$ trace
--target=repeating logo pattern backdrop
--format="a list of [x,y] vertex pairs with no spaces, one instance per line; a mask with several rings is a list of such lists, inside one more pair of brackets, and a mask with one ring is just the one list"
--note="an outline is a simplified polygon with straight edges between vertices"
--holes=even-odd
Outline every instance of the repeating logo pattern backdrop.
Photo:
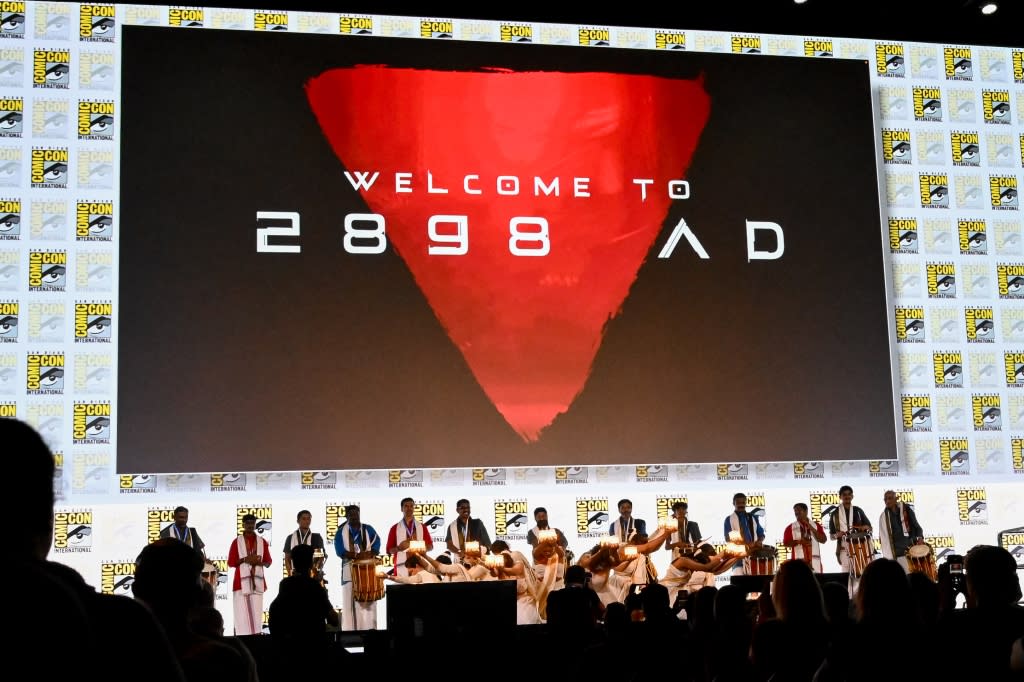
[[[534,506],[545,506],[577,555],[595,542],[623,496],[633,499],[635,514],[653,525],[668,499],[685,498],[704,533],[717,543],[734,491],[763,496],[763,521],[770,539],[780,539],[794,502],[807,502],[815,515],[826,513],[840,484],[850,484],[870,519],[878,519],[883,491],[894,487],[913,499],[926,533],[938,549],[964,552],[976,543],[1003,543],[1024,564],[1021,503],[1014,493],[1024,474],[1024,237],[1019,200],[1024,164],[1024,49],[650,29],[128,5],[6,2],[0,20],[0,415],[25,419],[38,429],[55,453],[61,502],[56,516],[53,556],[79,569],[97,589],[120,593],[131,583],[131,561],[176,504],[187,505],[212,557],[224,561],[241,509],[256,509],[268,534],[272,518],[282,525],[273,544],[278,550],[299,508],[314,511],[314,527],[331,537],[349,502],[363,505],[363,519],[384,533],[399,517],[398,499],[413,495],[436,540],[441,540],[459,497],[471,498],[475,514],[522,549],[522,508],[531,526]],[[898,461],[695,464],[645,467],[577,466],[496,469],[117,475],[118,197],[119,167],[120,41],[124,25],[164,26],[186,31],[208,28],[482,41],[575,46],[580,50],[608,47],[763,55],[862,59],[871,71],[878,109],[877,154],[889,238],[900,418],[905,456]],[[337,559],[331,558],[327,568],[336,579]]]

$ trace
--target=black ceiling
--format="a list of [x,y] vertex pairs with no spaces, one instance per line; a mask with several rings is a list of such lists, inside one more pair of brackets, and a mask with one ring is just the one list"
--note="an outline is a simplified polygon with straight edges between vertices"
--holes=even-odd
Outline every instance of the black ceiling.
[[[836,37],[855,37],[887,40],[1024,47],[1024,0],[996,0],[1000,9],[991,16],[983,16],[978,9],[981,0],[811,0],[799,5],[791,0],[709,0],[702,2],[691,0],[660,1],[640,3],[630,0],[595,3],[570,3],[563,0],[506,2],[417,2],[361,1],[343,2],[307,0],[266,0],[266,4],[217,1],[216,6],[374,14],[567,23],[768,33]],[[167,4],[144,2],[140,4]]]

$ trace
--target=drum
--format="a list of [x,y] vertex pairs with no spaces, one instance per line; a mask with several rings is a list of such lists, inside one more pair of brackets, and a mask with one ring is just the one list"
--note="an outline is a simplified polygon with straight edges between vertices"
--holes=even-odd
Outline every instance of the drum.
[[913,573],[923,573],[931,580],[937,582],[938,579],[936,561],[934,549],[930,544],[923,543],[914,545],[907,549],[905,556],[907,561],[908,572]]
[[352,591],[354,600],[358,602],[370,602],[378,600],[384,597],[385,591],[383,575],[378,575],[377,570],[378,565],[376,559],[372,558],[352,560],[351,565]]
[[776,571],[776,556],[769,554],[756,553],[743,559],[744,575],[774,575]]
[[872,534],[869,532],[862,532],[852,531],[846,535],[847,547],[850,559],[850,571],[855,577],[860,578],[863,574],[866,567],[873,559],[874,551]]

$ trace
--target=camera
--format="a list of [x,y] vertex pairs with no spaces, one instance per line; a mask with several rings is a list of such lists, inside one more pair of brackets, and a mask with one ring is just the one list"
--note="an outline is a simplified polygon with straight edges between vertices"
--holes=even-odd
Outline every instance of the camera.
[[945,558],[945,563],[948,568],[949,580],[949,599],[951,608],[965,608],[967,597],[966,579],[964,565],[964,559],[963,555],[951,554]]

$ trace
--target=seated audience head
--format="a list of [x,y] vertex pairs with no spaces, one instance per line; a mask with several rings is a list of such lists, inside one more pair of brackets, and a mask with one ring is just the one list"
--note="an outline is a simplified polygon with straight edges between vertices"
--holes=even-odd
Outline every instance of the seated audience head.
[[823,625],[826,619],[822,592],[814,572],[804,560],[788,560],[781,564],[773,582],[773,601],[778,617],[784,621],[790,621],[813,626]]
[[574,585],[583,586],[586,584],[586,571],[582,566],[576,565],[566,568],[564,575],[564,582],[566,586]]
[[986,608],[1016,604],[1022,597],[1020,581],[1017,574],[1017,566],[1013,556],[1006,549],[996,546],[983,545],[971,549],[966,555],[964,567],[968,593],[968,606]]
[[313,559],[314,551],[311,545],[300,544],[291,549],[291,558],[294,574],[299,575],[310,575],[312,571]]
[[905,571],[896,561],[885,559],[876,559],[867,565],[861,578],[856,597],[856,604],[859,622],[866,625],[875,626],[890,625],[894,622],[907,622],[909,618],[916,622],[916,612],[909,582]]
[[4,442],[5,450],[12,456],[5,458],[12,467],[13,480],[19,481],[19,487],[26,493],[19,504],[24,513],[20,515],[22,531],[11,533],[7,542],[13,545],[12,554],[18,558],[44,560],[48,554],[52,540],[54,496],[54,478],[55,466],[52,454],[37,432],[24,422],[3,417],[0,421],[0,442]]
[[164,538],[147,545],[137,557],[132,591],[136,598],[149,606],[165,626],[170,622],[180,622],[187,619],[188,610],[202,602],[202,580],[200,575],[205,562],[200,552],[174,538]]

